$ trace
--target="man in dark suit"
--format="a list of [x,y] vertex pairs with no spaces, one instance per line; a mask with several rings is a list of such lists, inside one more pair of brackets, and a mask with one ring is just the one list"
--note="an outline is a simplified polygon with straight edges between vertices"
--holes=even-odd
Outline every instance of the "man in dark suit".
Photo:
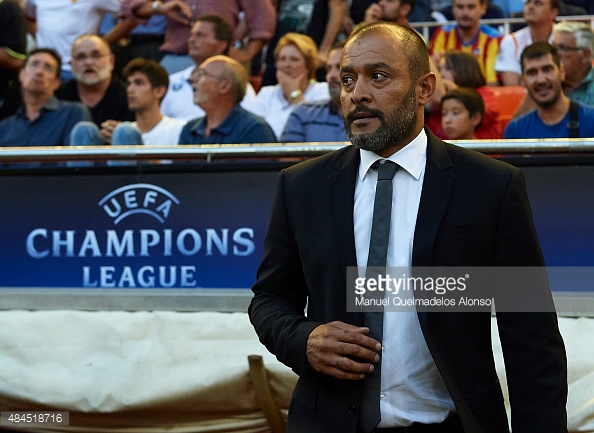
[[[360,29],[348,38],[341,60],[341,102],[347,134],[354,145],[281,171],[249,315],[260,339],[277,358],[300,375],[289,410],[288,432],[331,433],[405,432],[409,433],[500,432],[509,431],[501,388],[496,374],[491,345],[491,311],[467,313],[443,312],[392,312],[383,314],[383,333],[372,339],[373,329],[363,325],[367,313],[347,310],[347,267],[367,265],[376,180],[375,161],[385,159],[400,165],[392,182],[394,189],[386,266],[479,266],[483,267],[542,266],[544,262],[534,226],[521,171],[500,161],[442,142],[423,128],[423,109],[435,90],[435,76],[430,72],[426,45],[414,31],[391,23],[375,23]],[[514,432],[567,432],[565,407],[567,391],[565,352],[554,311],[529,313],[497,312],[497,323],[504,353]],[[381,371],[381,394],[369,399],[362,396]],[[369,426],[367,413],[377,404],[382,417],[377,427]],[[540,297],[551,298],[547,284],[534,290]]]

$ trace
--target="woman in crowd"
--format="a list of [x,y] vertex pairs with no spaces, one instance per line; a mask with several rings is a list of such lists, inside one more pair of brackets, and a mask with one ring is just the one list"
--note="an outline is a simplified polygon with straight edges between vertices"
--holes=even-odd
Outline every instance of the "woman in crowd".
[[[498,139],[503,138],[503,129],[499,119],[500,110],[497,98],[491,89],[486,85],[486,81],[482,73],[478,62],[474,55],[458,51],[450,51],[439,60],[439,69],[438,80],[442,80],[446,92],[461,87],[468,87],[476,89],[483,99],[485,107],[484,117],[481,124],[475,132],[476,139]],[[429,113],[426,117],[426,125],[432,132],[442,139],[446,137],[441,126],[441,103],[434,104],[428,108]]]
[[269,123],[279,140],[289,115],[295,106],[302,101],[316,101],[329,99],[329,90],[326,82],[318,82],[314,79],[317,67],[318,51],[314,41],[308,36],[297,33],[286,33],[279,41],[274,51],[275,63],[277,70],[276,75],[278,84],[271,86],[265,86],[261,88],[254,103],[246,108],[264,118]]

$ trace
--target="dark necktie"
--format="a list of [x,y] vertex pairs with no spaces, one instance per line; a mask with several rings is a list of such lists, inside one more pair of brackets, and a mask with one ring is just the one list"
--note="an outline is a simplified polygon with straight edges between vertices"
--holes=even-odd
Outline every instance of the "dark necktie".
[[[389,160],[381,160],[373,163],[372,168],[379,171],[375,194],[372,226],[367,267],[380,267],[385,269],[386,265],[390,227],[393,189],[392,180],[399,166]],[[376,365],[373,373],[367,375],[364,381],[362,400],[362,411],[359,421],[360,429],[365,432],[370,432],[380,423],[381,359]],[[383,312],[370,312],[363,312],[363,324],[370,329],[369,336],[375,339],[381,343],[383,335]],[[383,292],[378,291],[367,294],[382,299]],[[374,276],[373,272],[367,271],[366,277]]]

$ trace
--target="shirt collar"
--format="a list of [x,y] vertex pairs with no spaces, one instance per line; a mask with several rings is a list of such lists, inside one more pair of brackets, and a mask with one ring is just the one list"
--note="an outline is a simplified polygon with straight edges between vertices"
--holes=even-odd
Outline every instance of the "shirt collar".
[[[210,132],[216,131],[225,135],[229,135],[233,130],[235,126],[233,120],[242,109],[237,103],[221,123]],[[204,130],[206,126],[206,116],[198,119],[198,120],[192,129],[193,133],[201,135],[204,135]]]
[[[427,136],[423,128],[421,131],[412,141],[397,152],[386,159],[394,162],[411,175],[418,180],[422,173],[426,160]],[[374,162],[383,158],[371,151],[364,150],[360,149],[360,153],[361,159],[359,169],[359,178],[362,182],[365,176]]]
[[[55,96],[51,96],[43,105],[41,110],[44,111],[55,111],[59,109],[60,107],[60,101]],[[18,108],[16,113],[21,117],[26,117],[26,108],[24,104]]]

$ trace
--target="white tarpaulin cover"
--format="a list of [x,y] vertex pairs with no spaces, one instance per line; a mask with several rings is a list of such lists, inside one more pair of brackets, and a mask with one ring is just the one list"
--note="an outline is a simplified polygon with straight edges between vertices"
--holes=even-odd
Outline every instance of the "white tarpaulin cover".
[[[42,311],[0,311],[0,411],[70,411],[70,427],[37,431],[100,432],[239,432],[252,433],[269,431],[264,416],[257,405],[248,367],[247,356],[254,354],[263,356],[274,398],[285,414],[296,378],[292,371],[278,362],[259,342],[245,313],[228,313]],[[580,318],[560,318],[560,327],[566,343],[569,363],[569,388],[568,411],[570,431],[594,432],[594,319]],[[503,363],[494,325],[494,347],[500,378],[504,378]]]

